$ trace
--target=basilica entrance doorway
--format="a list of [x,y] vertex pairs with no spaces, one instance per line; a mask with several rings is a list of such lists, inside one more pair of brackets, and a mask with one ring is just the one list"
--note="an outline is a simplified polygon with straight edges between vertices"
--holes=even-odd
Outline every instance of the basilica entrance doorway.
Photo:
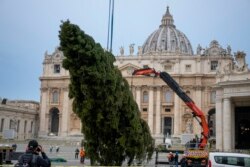
[[170,117],[164,117],[164,126],[163,130],[164,136],[168,137],[168,136],[172,134],[172,118]]
[[59,127],[59,110],[56,108],[52,108],[50,111],[50,122],[51,120],[50,125],[50,132],[54,134],[54,135],[58,135]]
[[250,107],[236,107],[235,110],[235,148],[238,149],[250,149],[250,141],[249,143],[250,135]]

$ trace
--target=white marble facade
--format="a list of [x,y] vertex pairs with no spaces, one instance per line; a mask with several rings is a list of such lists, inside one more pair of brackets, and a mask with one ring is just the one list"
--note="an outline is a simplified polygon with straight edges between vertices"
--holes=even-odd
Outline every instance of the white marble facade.
[[[0,138],[5,139],[12,139],[21,140],[30,139],[38,137],[39,117],[39,103],[34,101],[16,100],[10,100],[4,101],[7,99],[1,99],[0,102],[0,113],[1,111],[0,120]],[[12,134],[10,135],[5,135],[7,134]]]
[[[194,54],[191,44],[185,34],[178,30],[174,24],[174,20],[168,8],[162,18],[159,28],[150,35],[142,46],[138,46],[138,50],[135,54],[134,44],[130,45],[127,54],[124,46],[120,47],[120,55],[117,55],[115,64],[131,86],[131,90],[138,105],[141,113],[141,117],[147,121],[152,134],[155,138],[157,143],[163,142],[163,136],[170,136],[181,137],[182,134],[201,134],[201,128],[195,119],[193,118],[190,110],[181,100],[160,78],[141,76],[132,76],[132,72],[136,69],[149,67],[154,68],[158,71],[165,71],[169,73],[204,113],[207,119],[211,124],[212,137],[216,137],[216,148],[222,150],[227,150],[234,149],[234,124],[232,124],[234,117],[234,107],[239,106],[250,106],[250,90],[249,71],[245,62],[245,55],[242,51],[232,54],[230,46],[224,48],[215,40],[211,41],[209,45],[202,47],[199,44]],[[68,97],[69,72],[62,68],[63,53],[57,49],[51,55],[46,52],[43,64],[43,73],[40,78],[41,84],[40,125],[39,136],[46,136],[50,134],[61,136],[77,136],[81,135],[81,124],[79,119],[72,111],[72,102]]]

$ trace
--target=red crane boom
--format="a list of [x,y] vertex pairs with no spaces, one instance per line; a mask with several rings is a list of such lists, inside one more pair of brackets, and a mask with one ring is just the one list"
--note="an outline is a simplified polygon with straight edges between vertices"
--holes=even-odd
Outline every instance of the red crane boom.
[[[155,75],[153,76],[158,76],[175,92],[183,101],[192,111],[193,116],[198,120],[203,130],[202,134],[201,132],[202,137],[199,146],[200,148],[204,148],[206,145],[208,141],[209,135],[209,129],[204,113],[198,108],[190,97],[183,91],[179,85],[168,73],[164,72],[156,72],[155,69],[151,68],[147,68],[145,69],[139,69],[134,71],[132,75],[141,75],[150,76]],[[200,119],[200,121],[196,118],[199,117]]]

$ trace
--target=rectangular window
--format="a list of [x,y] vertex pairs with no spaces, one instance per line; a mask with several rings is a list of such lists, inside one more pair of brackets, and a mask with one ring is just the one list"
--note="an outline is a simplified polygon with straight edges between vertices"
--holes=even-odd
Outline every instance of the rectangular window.
[[214,91],[213,90],[210,94],[210,98],[211,104],[215,104],[216,100],[216,92]]
[[172,71],[172,65],[165,65],[164,68],[164,70],[169,72]]
[[143,93],[143,103],[148,103],[149,97],[148,98],[148,93],[149,92],[145,91]]
[[191,72],[191,65],[189,64],[188,63],[185,67],[185,71],[187,72]]
[[54,67],[54,73],[60,73],[60,65],[59,64],[55,64]]
[[171,91],[167,91],[165,94],[165,102],[170,103],[172,102],[172,92]]
[[52,103],[58,103],[59,101],[59,95],[58,91],[54,91],[52,94]]
[[218,61],[211,61],[211,71],[215,71],[217,69],[218,65]]
[[2,117],[1,122],[0,132],[3,132],[4,124],[4,117],[3,119]]
[[165,108],[165,112],[171,112],[171,109],[169,108]]
[[147,112],[147,108],[143,108],[143,112]]

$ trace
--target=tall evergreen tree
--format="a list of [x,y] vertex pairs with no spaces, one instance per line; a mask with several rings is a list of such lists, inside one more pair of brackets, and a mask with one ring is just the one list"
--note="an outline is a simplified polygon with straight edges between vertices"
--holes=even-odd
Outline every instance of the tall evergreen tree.
[[73,99],[73,111],[80,117],[82,124],[82,133],[85,135],[84,146],[91,161],[91,165],[121,165],[126,160],[129,166],[133,163],[134,159],[138,162],[150,159],[152,155],[154,146],[154,142],[147,124],[144,120],[141,119],[138,107],[129,89],[129,85],[123,77],[118,69],[113,64],[116,58],[109,52],[104,50],[99,43],[95,43],[94,39],[88,35],[76,25],[70,23],[70,21],[66,21],[61,24],[59,33],[60,43],[60,50],[63,51],[65,58],[63,62],[63,67],[69,71],[70,75],[69,97]]

